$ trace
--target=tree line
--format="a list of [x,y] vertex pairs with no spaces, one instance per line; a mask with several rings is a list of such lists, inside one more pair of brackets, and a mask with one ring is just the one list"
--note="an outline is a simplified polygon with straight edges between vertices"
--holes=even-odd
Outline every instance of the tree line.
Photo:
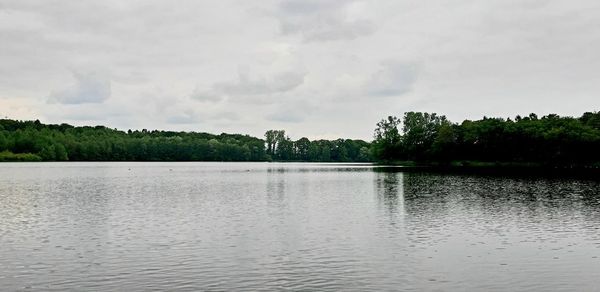
[[554,114],[539,117],[533,113],[527,116],[517,116],[513,119],[493,118],[486,117],[476,121],[466,120],[459,124],[449,121],[445,116],[434,113],[408,112],[401,119],[391,115],[377,124],[372,145],[373,158],[381,162],[394,162],[407,161],[425,164],[465,164],[481,162],[496,163],[528,164],[557,167],[566,167],[600,165],[600,112],[586,112],[580,117],[564,117]]
[[[89,127],[91,126],[77,127],[66,124],[55,125],[43,124],[39,121],[20,121],[0,118],[0,161],[273,161],[324,161],[333,162],[370,161],[369,143],[364,141],[341,139],[331,141],[327,140],[311,141],[304,137],[296,141],[290,140],[283,130],[278,131],[270,130],[265,136],[269,141],[247,135],[222,133],[218,135],[206,133],[149,130],[122,131],[101,126]],[[275,140],[269,140],[274,132],[280,133]]]
[[274,160],[284,161],[333,162],[366,162],[371,161],[370,148],[370,143],[360,140],[345,139],[327,140],[320,140],[310,141],[306,136],[295,141],[292,140],[286,135],[284,130],[270,130],[265,133],[266,153]]
[[409,163],[442,165],[484,163],[504,163],[567,167],[600,165],[600,112],[588,112],[579,117],[563,117],[553,114],[539,117],[535,114],[506,119],[485,117],[479,120],[466,120],[461,123],[453,123],[444,116],[435,113],[407,112],[400,118],[391,116],[377,123],[372,143],[352,139],[318,140],[312,141],[304,137],[294,141],[282,130],[268,130],[263,139],[241,134],[214,134],[195,132],[183,132],[148,130],[122,131],[101,126],[76,127],[68,124],[43,124],[39,121],[23,121],[0,119],[0,161],[240,161],[300,161],[323,162],[362,162],[377,161],[381,163]]

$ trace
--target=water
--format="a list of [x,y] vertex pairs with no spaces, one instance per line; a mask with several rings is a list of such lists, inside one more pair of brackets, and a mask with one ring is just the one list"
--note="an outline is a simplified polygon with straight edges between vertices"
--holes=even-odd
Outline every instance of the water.
[[590,291],[597,290],[600,282],[600,182],[590,180],[479,176],[392,172],[366,165],[234,163],[0,163],[0,286],[2,291],[144,291],[150,290],[191,291],[206,290],[251,291],[268,290],[375,291]]

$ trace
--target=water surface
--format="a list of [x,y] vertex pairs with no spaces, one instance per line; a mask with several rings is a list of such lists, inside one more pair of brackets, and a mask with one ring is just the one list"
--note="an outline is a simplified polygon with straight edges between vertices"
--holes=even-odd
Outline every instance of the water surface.
[[356,164],[200,163],[2,163],[0,169],[0,290],[62,291],[241,290],[407,291],[594,291],[600,283],[600,183],[591,180],[409,173]]

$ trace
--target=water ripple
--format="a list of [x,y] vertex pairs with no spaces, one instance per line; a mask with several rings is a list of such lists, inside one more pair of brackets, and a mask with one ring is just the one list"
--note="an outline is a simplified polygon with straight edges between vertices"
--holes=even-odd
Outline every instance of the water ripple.
[[600,184],[596,181],[585,180],[453,175],[375,171],[372,165],[359,164],[179,163],[73,163],[9,164],[0,167],[0,288],[9,291],[113,291],[117,290],[220,291],[391,291],[473,291],[540,290],[589,291],[595,289],[600,269]]

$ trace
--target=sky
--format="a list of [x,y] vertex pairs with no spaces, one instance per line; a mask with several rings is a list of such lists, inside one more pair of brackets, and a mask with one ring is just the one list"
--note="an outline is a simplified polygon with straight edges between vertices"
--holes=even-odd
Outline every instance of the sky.
[[105,125],[112,128],[178,130],[217,133],[241,133],[261,137],[267,129],[285,129],[291,138],[332,139],[340,137],[370,140],[376,123],[388,115],[402,116],[407,111],[437,112],[456,122],[484,117],[511,117],[530,113],[580,116],[584,111],[600,111],[600,2],[593,0],[451,0],[409,1],[403,0],[353,1],[349,0],[213,1],[104,0],[100,1],[0,0],[0,116],[15,119],[38,119],[45,123],[69,123],[75,125]]

